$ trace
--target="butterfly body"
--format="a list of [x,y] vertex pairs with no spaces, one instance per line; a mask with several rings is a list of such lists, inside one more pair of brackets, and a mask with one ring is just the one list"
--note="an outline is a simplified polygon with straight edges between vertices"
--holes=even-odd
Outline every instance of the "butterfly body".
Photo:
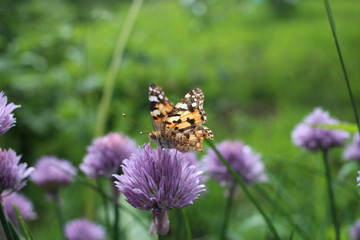
[[203,108],[204,95],[200,88],[195,88],[188,93],[174,106],[167,98],[162,89],[154,84],[150,84],[149,89],[150,114],[152,118],[152,122],[155,130],[149,134],[150,139],[155,141],[160,147],[169,148],[174,148],[180,151],[185,152],[193,150],[198,151],[202,151],[202,144],[204,138],[213,139],[213,134],[210,129],[201,125],[206,122],[206,114]]

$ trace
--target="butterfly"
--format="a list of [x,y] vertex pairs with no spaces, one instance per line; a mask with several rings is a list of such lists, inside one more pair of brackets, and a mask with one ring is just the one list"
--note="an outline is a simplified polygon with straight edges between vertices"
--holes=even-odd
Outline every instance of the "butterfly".
[[202,147],[203,139],[213,139],[214,135],[210,129],[202,125],[208,119],[203,108],[204,95],[201,89],[196,88],[187,93],[175,106],[171,103],[165,95],[164,91],[153,83],[151,83],[149,87],[149,96],[150,112],[154,129],[149,135],[150,139],[155,141],[160,147],[167,148],[174,148],[182,152],[194,151],[202,151]]

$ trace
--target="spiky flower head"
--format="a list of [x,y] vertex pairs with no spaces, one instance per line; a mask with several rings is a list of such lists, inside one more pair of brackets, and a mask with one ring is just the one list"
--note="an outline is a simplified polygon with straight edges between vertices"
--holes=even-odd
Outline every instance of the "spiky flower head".
[[337,119],[330,117],[329,113],[318,107],[311,113],[300,123],[295,127],[291,135],[293,141],[296,146],[312,151],[317,151],[321,149],[328,149],[334,147],[343,145],[345,140],[349,137],[349,133],[345,131],[338,130],[334,130],[326,129],[314,126],[314,125],[319,124],[338,124],[339,122]]
[[[244,145],[241,141],[237,140],[236,141],[224,140],[224,141],[216,145],[217,149],[228,162],[235,172],[241,176],[245,183],[250,184],[257,182],[262,182],[267,181],[267,177],[264,172],[264,165],[261,159],[261,155],[254,152],[250,146]],[[204,158],[205,167],[210,177],[211,177],[217,181],[222,185],[229,186],[233,185],[236,181],[234,179],[220,159],[214,151],[210,149]]]
[[351,226],[350,231],[351,240],[360,240],[360,220],[358,220]]
[[343,156],[345,160],[355,160],[360,161],[360,138],[358,133],[354,135],[353,142],[349,145],[346,148],[344,152]]
[[7,98],[8,97],[4,96],[4,92],[0,92],[0,135],[2,135],[6,132],[12,127],[14,126],[16,120],[13,115],[12,111],[20,106],[13,103],[11,103],[7,104]]
[[132,153],[136,151],[137,147],[134,141],[130,138],[120,133],[109,133],[108,135],[95,139],[92,144],[88,147],[87,151],[87,155],[84,157],[83,162],[80,166],[80,168],[84,173],[90,177],[95,178],[102,176],[111,177],[113,174],[118,173],[121,164],[124,159],[129,158]]
[[0,148],[0,194],[5,190],[17,191],[24,187],[26,183],[26,178],[30,176],[30,174],[34,171],[34,167],[27,168],[27,163],[19,163],[21,157],[16,155],[16,154],[12,149],[6,150]]
[[163,149],[159,148],[154,150],[147,144],[132,155],[127,159],[123,161],[123,175],[113,175],[117,180],[115,184],[122,194],[126,196],[128,202],[136,208],[144,210],[152,210],[153,214],[153,221],[150,229],[150,233],[157,231],[157,233],[163,235],[167,233],[169,228],[168,219],[166,211],[170,209],[184,207],[193,203],[205,189],[204,185],[200,183],[201,173],[203,172],[197,170],[195,166],[190,164],[185,158],[183,154],[173,149]]
[[68,222],[65,226],[64,230],[65,234],[65,237],[69,240],[102,240],[106,238],[106,234],[104,229],[102,226],[88,220],[84,218],[79,218],[81,219],[76,219]]
[[33,205],[31,201],[26,197],[22,194],[14,192],[13,193],[5,192],[4,193],[2,199],[3,206],[8,217],[13,224],[18,225],[18,219],[16,213],[14,209],[14,204],[17,208],[21,216],[24,220],[32,220],[36,219],[37,214],[35,213]]
[[55,156],[43,156],[37,161],[35,166],[36,168],[35,172],[31,175],[31,181],[45,189],[50,192],[56,191],[60,187],[65,186],[73,182],[73,178],[77,171],[75,167],[68,161],[63,159],[58,158]]

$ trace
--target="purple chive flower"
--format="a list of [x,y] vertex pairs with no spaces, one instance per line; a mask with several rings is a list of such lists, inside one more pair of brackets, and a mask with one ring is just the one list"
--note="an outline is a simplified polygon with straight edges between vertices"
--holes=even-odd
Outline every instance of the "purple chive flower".
[[345,160],[355,160],[360,161],[360,138],[358,133],[354,135],[354,137],[353,142],[348,146],[347,147],[344,152],[343,156]]
[[[249,146],[245,145],[240,141],[234,141],[226,140],[221,143],[217,144],[217,148],[224,158],[228,161],[231,166],[242,178],[247,184],[251,184],[255,182],[263,182],[268,180],[264,172],[264,165],[261,159],[260,154],[254,152]],[[211,177],[217,181],[222,185],[229,186],[234,184],[235,180],[213,150],[210,149],[204,159],[206,166],[207,171]]]
[[44,188],[50,192],[56,191],[60,187],[65,186],[71,183],[73,180],[74,175],[76,175],[77,171],[75,167],[68,161],[63,159],[60,159],[54,156],[43,156],[37,161],[35,166],[36,168],[35,172],[31,175],[31,181],[40,186]]
[[88,151],[87,155],[84,157],[83,162],[80,166],[80,169],[88,176],[93,178],[97,178],[101,176],[105,176],[110,178],[113,174],[118,173],[121,164],[124,159],[129,158],[132,153],[136,151],[137,147],[134,141],[130,138],[120,133],[110,133],[103,137],[98,138],[93,141],[92,145],[88,147],[87,151]]
[[14,209],[13,205],[17,205],[16,206],[24,220],[32,220],[36,219],[36,213],[34,212],[34,208],[32,202],[22,194],[14,192],[12,193],[4,192],[2,199],[3,206],[7,215],[11,222],[15,224],[16,225],[18,225],[18,221],[16,213]]
[[205,189],[204,185],[200,183],[201,171],[198,171],[194,165],[190,165],[188,160],[184,159],[184,154],[173,149],[163,149],[159,148],[154,150],[147,144],[132,155],[127,159],[123,161],[123,175],[112,175],[119,181],[115,181],[115,185],[119,189],[121,193],[125,195],[129,203],[136,208],[144,210],[152,210],[153,216],[153,220],[150,229],[150,233],[157,231],[158,234],[165,235],[169,229],[169,222],[166,210],[174,208],[181,208],[193,203]]
[[65,235],[65,237],[69,240],[101,240],[105,239],[106,235],[104,228],[102,226],[88,220],[84,218],[80,218],[82,219],[77,219],[70,221],[66,224],[64,229]]
[[360,220],[358,220],[353,224],[355,225],[352,225],[349,232],[350,232],[351,240],[360,240]]
[[345,140],[349,137],[349,133],[345,131],[337,130],[332,130],[319,128],[312,126],[315,124],[338,124],[339,122],[337,119],[330,117],[329,113],[325,111],[321,108],[315,108],[313,112],[308,115],[301,123],[296,126],[291,135],[293,141],[296,146],[313,151],[317,151],[321,149],[329,149],[329,148],[343,145]]
[[32,167],[28,168],[26,163],[19,163],[21,157],[16,155],[16,154],[12,149],[4,150],[0,148],[0,194],[6,189],[15,191],[19,190],[26,185],[25,179],[35,170]]
[[7,104],[7,98],[8,97],[4,96],[4,92],[0,92],[0,135],[2,135],[6,132],[12,127],[14,126],[16,120],[13,115],[12,112],[12,111],[20,106],[13,103],[11,103]]

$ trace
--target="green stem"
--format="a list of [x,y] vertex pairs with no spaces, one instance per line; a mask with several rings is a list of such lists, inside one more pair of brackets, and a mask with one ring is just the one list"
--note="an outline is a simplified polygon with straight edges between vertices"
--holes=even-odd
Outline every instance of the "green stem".
[[215,152],[227,169],[228,171],[232,176],[235,180],[237,184],[238,184],[249,199],[259,212],[261,214],[273,235],[275,240],[280,240],[280,238],[276,230],[271,221],[264,211],[263,210],[260,205],[255,199],[248,189],[246,185],[243,181],[240,175],[237,174],[232,168],[222,155],[217,149],[212,141],[205,139],[207,143]]
[[105,81],[99,108],[97,124],[95,130],[95,137],[100,136],[104,133],[111,101],[116,78],[118,74],[119,69],[122,59],[125,48],[135,21],[144,0],[133,0],[132,4],[128,13],[124,21],[124,23],[118,37],[110,64],[109,69]]
[[234,192],[236,184],[232,184],[230,187],[229,191],[229,195],[227,200],[227,204],[225,209],[224,218],[223,220],[221,229],[220,234],[220,240],[225,240],[226,238],[226,234],[229,221],[230,217],[230,213],[232,208],[234,195]]
[[330,205],[330,209],[335,230],[336,240],[340,240],[340,225],[338,220],[336,208],[335,203],[334,193],[333,188],[331,174],[330,166],[329,161],[328,151],[327,149],[323,149],[322,152],[325,171],[327,183],[327,187]]
[[1,202],[1,196],[0,199],[0,233],[0,239],[8,240],[12,240],[13,238],[8,221],[7,220],[5,214],[3,210],[3,206]]
[[[103,202],[104,211],[105,225],[108,230],[110,228],[109,211],[108,201],[106,200],[108,200],[106,195],[102,194],[100,194],[102,198]],[[98,189],[103,189],[103,187],[99,178],[97,179],[96,180]]]
[[342,72],[343,70],[344,77],[349,95],[353,110],[355,118],[359,133],[360,133],[360,122],[356,104],[353,95],[351,87],[346,68],[339,43],[336,32],[335,23],[332,12],[331,6],[329,0],[324,0],[326,10],[331,29],[339,59],[341,64]]
[[188,217],[186,212],[184,208],[181,209],[182,216],[184,223],[186,235],[186,239],[189,240],[193,239],[192,238],[191,229]]
[[55,210],[58,220],[60,230],[60,234],[62,237],[62,239],[65,239],[63,231],[64,223],[65,223],[64,218],[61,207],[61,202],[60,197],[58,192],[53,192],[55,193],[52,193],[54,198],[54,202],[53,200]]
[[114,215],[115,213],[114,220],[113,230],[114,236],[114,240],[119,240],[121,237],[119,233],[120,219],[120,207],[118,203],[120,194],[119,193],[119,192],[114,185],[114,184],[111,180],[110,182],[112,191],[112,195],[114,210]]
[[114,212],[115,216],[114,223],[114,230],[113,228],[114,234],[114,240],[116,240],[120,239],[119,236],[119,230],[118,232],[119,224],[119,210],[116,202],[114,202]]

